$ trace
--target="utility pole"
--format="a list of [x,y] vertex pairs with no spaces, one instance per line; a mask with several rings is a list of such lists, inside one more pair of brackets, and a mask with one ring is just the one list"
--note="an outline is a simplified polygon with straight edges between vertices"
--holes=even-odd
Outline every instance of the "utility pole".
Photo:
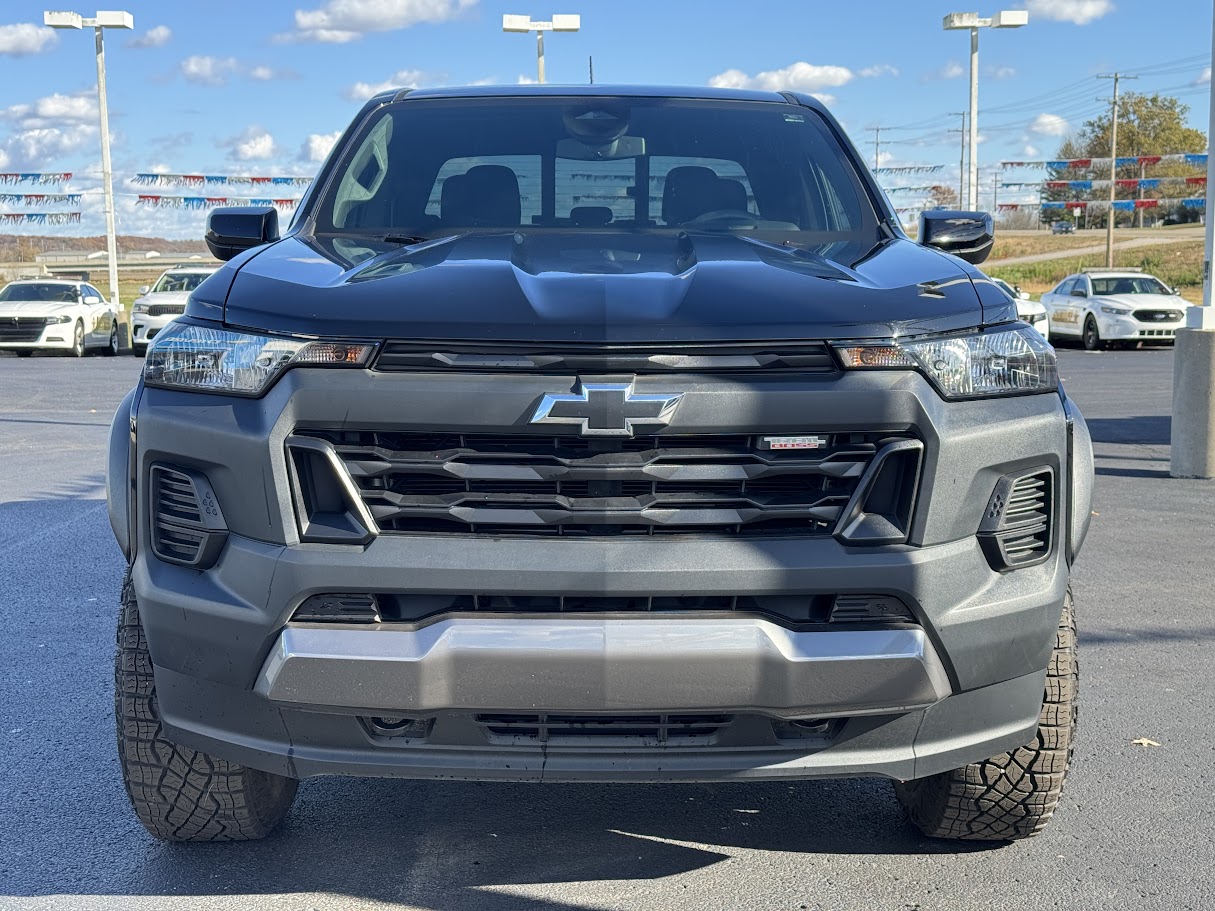
[[959,176],[958,207],[962,207],[965,196],[967,133],[966,129],[967,117],[967,112],[950,112],[948,116],[958,116],[962,118],[960,130],[952,130],[948,132],[959,132],[961,136],[961,147],[959,163]]
[[103,31],[107,28],[133,29],[133,16],[127,11],[99,11],[93,18],[86,18],[77,13],[64,11],[45,11],[44,24],[52,28],[71,29],[93,28],[95,32],[95,48],[98,88],[98,96],[104,201],[107,243],[108,271],[110,286],[110,301],[116,310],[121,313],[121,304],[119,292],[115,216],[113,196]]
[[1127,76],[1116,72],[1112,74],[1099,74],[1098,78],[1113,80],[1113,89],[1111,107],[1110,179],[1109,184],[1109,208],[1107,214],[1106,265],[1112,268],[1114,264],[1113,245],[1113,236],[1115,216],[1114,206],[1116,190],[1117,131],[1118,121],[1118,95],[1120,80],[1138,78],[1133,76]]
[[993,197],[992,216],[994,220],[998,211],[998,190],[999,172],[993,174]]
[[880,166],[880,134],[883,127],[877,126],[876,127],[868,128],[874,132],[874,167],[876,168]]
[[544,34],[546,31],[575,32],[580,29],[580,16],[576,14],[570,15],[554,15],[550,21],[535,21],[524,15],[503,14],[503,31],[528,33],[534,30],[537,34],[537,74],[539,84],[545,84]]
[[594,80],[593,57],[588,55],[588,61],[589,83],[593,85],[595,80]]

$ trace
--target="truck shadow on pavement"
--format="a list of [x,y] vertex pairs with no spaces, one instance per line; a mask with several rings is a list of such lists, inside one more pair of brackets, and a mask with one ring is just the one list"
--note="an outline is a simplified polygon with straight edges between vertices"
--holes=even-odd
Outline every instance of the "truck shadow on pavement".
[[[543,897],[521,898],[520,891],[548,892],[557,884],[658,880],[725,863],[745,849],[814,855],[959,854],[992,847],[927,840],[907,826],[886,783],[869,779],[727,785],[531,785],[488,783],[439,783],[358,779],[317,779],[305,783],[283,828],[265,841],[245,844],[165,845],[151,841],[128,815],[106,831],[133,863],[116,870],[99,870],[88,860],[100,846],[77,845],[74,862],[61,855],[47,866],[70,862],[75,869],[48,876],[48,889],[19,894],[61,894],[65,885],[82,894],[203,896],[264,895],[321,893],[430,909],[580,909],[600,906]],[[105,780],[94,783],[110,791],[118,782]]]
[[1094,443],[1107,443],[1169,446],[1171,438],[1171,415],[1148,415],[1111,418],[1094,418],[1086,421]]

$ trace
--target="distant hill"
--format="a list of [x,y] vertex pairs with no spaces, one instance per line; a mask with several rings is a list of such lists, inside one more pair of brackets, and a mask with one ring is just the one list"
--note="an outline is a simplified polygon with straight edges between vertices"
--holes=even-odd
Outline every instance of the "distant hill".
[[[85,253],[106,250],[105,235],[86,237],[67,237],[60,235],[45,236],[0,234],[0,262],[32,262],[37,254],[50,251],[69,250]],[[171,240],[163,238],[126,235],[116,237],[119,254],[137,251],[156,251],[165,256],[185,256],[196,254],[208,255],[207,248],[201,240]]]

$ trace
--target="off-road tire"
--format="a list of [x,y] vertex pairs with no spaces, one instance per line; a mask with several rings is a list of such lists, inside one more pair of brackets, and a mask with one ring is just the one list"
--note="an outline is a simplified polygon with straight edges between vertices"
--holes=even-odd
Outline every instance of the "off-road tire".
[[1085,350],[1092,351],[1100,351],[1106,349],[1106,343],[1101,337],[1099,328],[1095,318],[1090,315],[1086,320],[1083,328],[1082,341]]
[[115,712],[118,754],[125,786],[136,815],[151,834],[163,840],[204,842],[254,840],[266,836],[281,822],[292,804],[298,785],[297,780],[229,762],[169,741],[162,735],[153,670],[129,574],[123,585],[115,662]]
[[1031,837],[1042,831],[1058,806],[1072,755],[1076,726],[1079,673],[1075,622],[1071,595],[1068,591],[1047,676],[1038,730],[1034,740],[1025,746],[990,759],[922,779],[895,784],[895,791],[909,820],[929,837],[982,841],[1009,841]]

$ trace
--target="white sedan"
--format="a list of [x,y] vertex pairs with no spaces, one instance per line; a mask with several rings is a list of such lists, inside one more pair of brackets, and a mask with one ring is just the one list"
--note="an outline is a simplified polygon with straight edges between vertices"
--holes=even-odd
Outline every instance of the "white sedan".
[[145,352],[149,343],[167,324],[184,312],[190,294],[207,278],[218,270],[218,266],[211,267],[186,265],[172,268],[163,273],[152,287],[143,286],[140,290],[140,297],[134,301],[131,314],[132,336],[132,347],[137,354]]
[[1111,343],[1133,345],[1140,342],[1173,343],[1177,330],[1185,326],[1188,303],[1157,278],[1136,270],[1088,270],[1067,277],[1041,299],[1048,313],[1051,341],[1068,340],[1082,341],[1087,350],[1101,350]]
[[1014,301],[1017,306],[1019,318],[1038,331],[1045,339],[1048,334],[1048,320],[1046,308],[1040,303],[1030,300],[1028,293],[1013,287],[1003,280],[998,278],[992,278],[991,281]]
[[86,282],[49,279],[30,279],[11,282],[0,291],[0,350],[12,350],[21,356],[29,356],[36,350],[58,350],[76,357],[83,357],[88,349],[99,349],[107,355],[117,354],[119,346],[119,324],[117,312],[95,287]]

